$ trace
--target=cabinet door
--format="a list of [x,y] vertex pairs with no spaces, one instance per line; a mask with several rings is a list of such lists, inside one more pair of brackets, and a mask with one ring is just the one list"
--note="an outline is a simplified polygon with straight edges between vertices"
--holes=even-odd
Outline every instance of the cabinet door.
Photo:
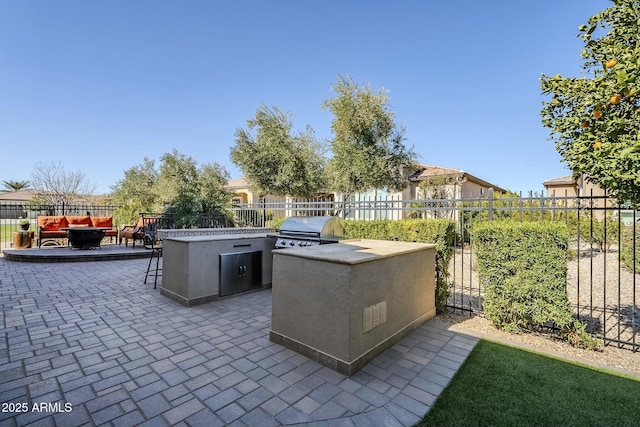
[[262,283],[262,251],[255,251],[251,252],[245,252],[220,254],[220,289],[219,294],[222,296],[250,290],[261,287]]

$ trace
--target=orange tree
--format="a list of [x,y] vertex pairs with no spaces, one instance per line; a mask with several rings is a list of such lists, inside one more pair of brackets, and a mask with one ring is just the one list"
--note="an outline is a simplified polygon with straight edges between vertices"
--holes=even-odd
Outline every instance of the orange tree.
[[550,128],[556,147],[562,158],[577,176],[583,174],[589,181],[599,185],[620,201],[640,204],[640,0],[613,0],[613,6],[593,16],[579,28],[579,35],[585,44],[581,54],[583,59],[582,78],[541,75],[542,93],[549,96],[541,112],[544,126]]

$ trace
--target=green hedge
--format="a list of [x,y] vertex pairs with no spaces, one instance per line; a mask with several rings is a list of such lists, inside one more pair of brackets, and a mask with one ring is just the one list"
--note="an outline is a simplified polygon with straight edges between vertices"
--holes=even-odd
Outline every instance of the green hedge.
[[614,247],[617,244],[618,240],[620,225],[619,221],[611,215],[608,215],[606,219],[599,219],[590,215],[586,215],[580,219],[579,236],[582,239],[588,244],[592,243],[597,246],[598,250],[602,252],[607,252],[613,244]]
[[269,222],[268,222],[267,226],[273,228],[277,230],[279,230],[286,218],[282,217],[275,217]]
[[[635,273],[640,273],[640,225],[636,226],[634,231],[634,226],[632,225],[622,227],[620,242],[621,243],[620,256],[625,266],[630,272],[634,272],[634,249],[635,251]],[[635,243],[634,240],[634,232],[635,234]]]
[[499,328],[512,331],[529,330],[537,330],[552,323],[558,326],[563,334],[574,344],[589,347],[597,347],[597,341],[585,332],[584,325],[575,320],[566,293],[566,276],[568,257],[568,245],[569,233],[565,224],[554,222],[528,222],[497,221],[477,224],[473,229],[472,234],[477,260],[479,280],[485,291],[483,308],[487,319]]
[[409,220],[387,220],[363,221],[347,220],[343,222],[345,237],[351,239],[355,238],[430,243],[436,245],[436,309],[438,313],[445,311],[449,288],[448,277],[448,265],[453,253],[453,241],[455,230],[455,225],[453,221],[441,219],[413,219]]
[[572,317],[565,290],[567,263],[568,231],[563,224],[535,222],[523,223],[497,221],[478,225],[472,229],[480,283],[485,289],[484,311],[487,318],[498,327],[506,329],[534,329],[552,321],[561,327],[570,323]]

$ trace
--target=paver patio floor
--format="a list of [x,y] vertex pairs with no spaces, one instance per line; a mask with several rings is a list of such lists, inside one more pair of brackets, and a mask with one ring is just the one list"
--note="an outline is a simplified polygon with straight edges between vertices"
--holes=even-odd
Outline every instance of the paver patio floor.
[[425,414],[479,339],[447,330],[448,326],[432,318],[351,377],[346,377],[270,341],[271,290],[263,290],[192,307],[183,306],[160,295],[160,290],[143,284],[147,259],[100,262],[61,263],[18,263],[0,258],[0,295],[2,340],[0,344],[0,424],[4,426],[53,425],[69,427],[82,425],[217,426],[229,425],[246,426],[298,425],[331,426],[411,426]]

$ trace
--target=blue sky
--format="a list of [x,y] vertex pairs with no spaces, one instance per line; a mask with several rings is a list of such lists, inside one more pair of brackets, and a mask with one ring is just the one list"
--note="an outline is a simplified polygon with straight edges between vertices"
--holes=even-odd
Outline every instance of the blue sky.
[[459,168],[499,186],[516,191],[541,191],[543,180],[569,174],[540,120],[543,97],[539,85],[540,74],[579,76],[583,43],[576,37],[579,25],[612,2],[603,0],[476,1],[278,0],[267,1],[157,0],[70,1],[66,0],[0,0],[0,144],[2,156],[0,180],[29,180],[36,162],[61,162],[67,171],[83,171],[98,193],[106,193],[133,166],[142,163],[145,156],[156,160],[175,149],[201,163],[216,162],[226,167],[234,179],[243,173],[228,160],[236,129],[243,128],[262,103],[291,112],[295,129],[311,126],[319,139],[331,139],[331,112],[321,110],[322,102],[334,96],[331,89],[340,74],[349,75],[357,82],[387,89],[396,123],[406,128],[407,145],[414,147],[421,163]]

